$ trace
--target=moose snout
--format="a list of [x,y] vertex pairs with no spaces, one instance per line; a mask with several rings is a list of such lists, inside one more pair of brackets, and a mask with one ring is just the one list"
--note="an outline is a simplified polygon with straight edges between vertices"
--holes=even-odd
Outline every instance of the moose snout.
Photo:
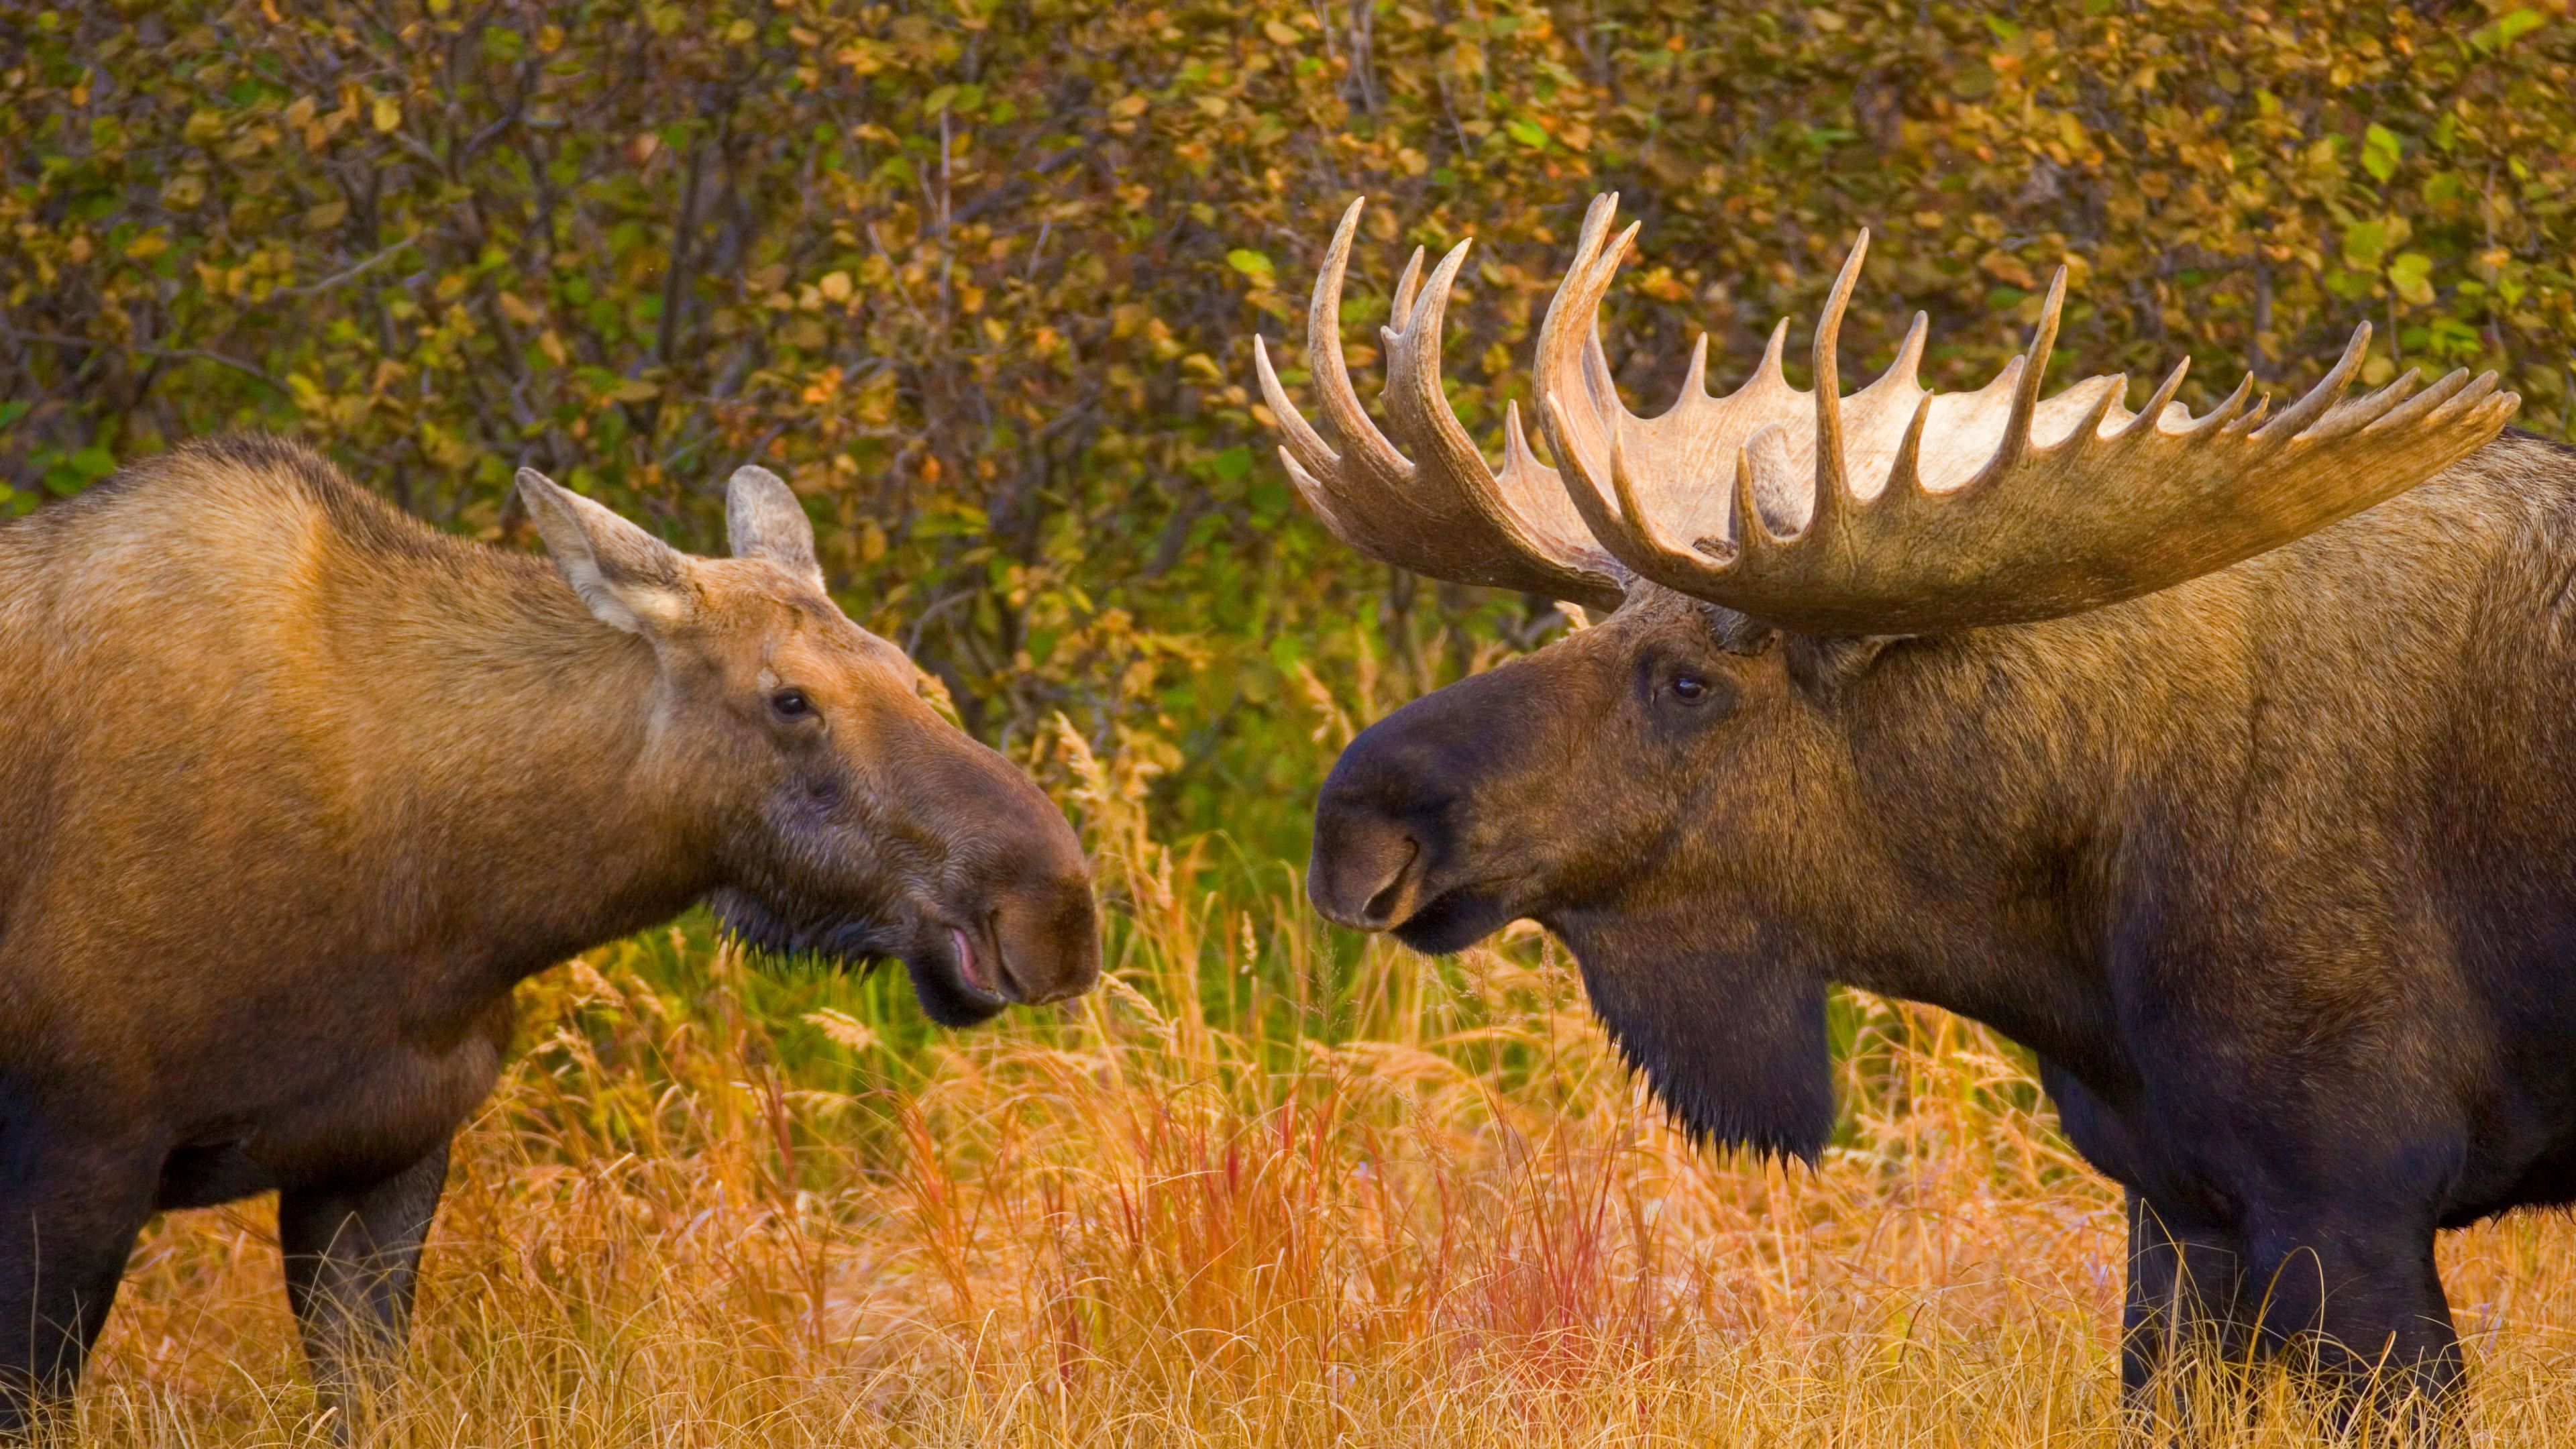
[[1321,827],[1309,871],[1309,892],[1316,909],[1333,923],[1368,931],[1385,930],[1410,916],[1418,895],[1421,844],[1411,835],[1385,821],[1359,821],[1340,831],[1329,845]]
[[1016,1000],[1032,1004],[1075,998],[1091,990],[1099,978],[1102,958],[1095,905],[1087,874],[1078,874],[1003,893],[995,903],[992,927],[1004,980]]
[[1309,871],[1309,895],[1316,909],[1330,921],[1357,929],[1380,932],[1401,923],[1418,907],[1427,864],[1423,840],[1411,824],[1375,801],[1376,791],[1349,788],[1339,780],[1328,782],[1317,808],[1315,840]]

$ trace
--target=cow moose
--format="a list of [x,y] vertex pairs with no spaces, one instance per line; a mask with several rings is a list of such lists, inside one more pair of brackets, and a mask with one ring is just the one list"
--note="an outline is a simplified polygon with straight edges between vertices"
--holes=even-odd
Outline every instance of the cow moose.
[[2199,419],[2175,401],[2181,365],[2131,414],[2125,377],[2097,377],[2041,399],[2066,279],[2052,285],[2032,348],[1980,391],[1942,396],[1917,384],[1921,316],[1883,377],[1844,396],[1837,333],[1868,239],[1851,249],[1814,336],[1812,394],[1782,376],[1783,324],[1750,382],[1722,399],[1705,390],[1706,338],[1671,409],[1642,418],[1623,405],[1598,334],[1598,308],[1636,228],[1610,238],[1615,197],[1596,199],[1539,336],[1529,392],[1555,467],[1536,459],[1514,408],[1493,468],[1443,396],[1442,323],[1466,243],[1423,278],[1419,252],[1394,291],[1381,433],[1355,394],[1340,350],[1339,298],[1360,204],[1344,216],[1313,293],[1308,360],[1332,438],[1300,417],[1258,343],[1255,361],[1289,476],[1333,532],[1366,555],[1441,579],[1530,591],[1615,613],[1532,654],[1419,699],[1369,727],[1338,758],[1317,803],[1310,895],[1328,919],[1446,953],[1530,917],[1568,943],[1604,1026],[1680,1124],[1706,1140],[1812,1159],[1832,1131],[1826,990],[1834,982],[1961,1012],[2027,1046],[2072,1145],[2126,1190],[2131,1233],[2122,1380],[2132,1402],[2184,1348],[2274,1357],[2323,1390],[2333,1411],[2447,1421],[2463,1369],[2433,1251],[2436,1230],[2576,1196],[2576,451],[2504,428],[2519,399],[2465,373],[2348,398],[2368,327],[2315,390],[2267,418],[2245,384]]
[[73,1384],[148,1215],[276,1191],[288,1293],[325,1403],[352,1412],[398,1348],[454,1132],[495,1083],[510,1029],[512,986],[568,956],[711,901],[724,925],[751,942],[845,960],[900,957],[926,1014],[952,1026],[1088,990],[1101,957],[1086,859],[1066,819],[1028,779],[931,709],[903,652],[852,623],[827,597],[805,512],[776,475],[748,466],[728,486],[729,560],[690,558],[600,505],[522,469],[517,488],[553,563],[436,533],[362,491],[310,449],[264,436],[183,446],[0,530],[0,1182],[0,1439]]

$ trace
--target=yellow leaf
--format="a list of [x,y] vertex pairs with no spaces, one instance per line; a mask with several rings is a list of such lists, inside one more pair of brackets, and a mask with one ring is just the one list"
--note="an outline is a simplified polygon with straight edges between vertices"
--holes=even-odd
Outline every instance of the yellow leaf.
[[1293,46],[1299,44],[1303,37],[1292,27],[1277,19],[1264,22],[1264,33],[1275,43],[1282,46]]
[[403,114],[400,102],[392,96],[379,96],[374,100],[371,113],[371,119],[374,129],[380,133],[390,133],[401,124]]
[[852,280],[846,272],[835,271],[823,277],[819,285],[821,293],[825,298],[835,303],[846,302],[852,294],[853,288]]

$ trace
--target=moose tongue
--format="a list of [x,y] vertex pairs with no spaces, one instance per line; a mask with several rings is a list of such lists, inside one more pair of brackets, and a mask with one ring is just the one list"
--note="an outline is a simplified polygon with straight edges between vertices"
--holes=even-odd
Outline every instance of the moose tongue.
[[962,931],[952,927],[951,934],[961,974],[972,987],[988,996],[998,994],[980,969],[976,954],[968,937]]

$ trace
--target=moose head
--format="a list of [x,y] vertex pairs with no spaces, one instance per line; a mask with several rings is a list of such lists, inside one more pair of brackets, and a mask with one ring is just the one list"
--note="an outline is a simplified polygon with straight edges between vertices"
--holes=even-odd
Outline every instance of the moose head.
[[851,622],[826,595],[808,518],[782,479],[756,466],[731,476],[727,512],[732,559],[684,556],[610,510],[523,469],[518,488],[562,576],[596,618],[650,646],[653,727],[635,777],[691,835],[718,884],[709,896],[724,927],[756,946],[850,961],[890,956],[903,960],[925,1013],[945,1025],[971,1025],[1015,1002],[1053,1001],[1086,992],[1099,975],[1100,951],[1088,870],[1077,838],[1055,805],[1005,759],[946,721],[920,696],[916,666],[898,647]]

